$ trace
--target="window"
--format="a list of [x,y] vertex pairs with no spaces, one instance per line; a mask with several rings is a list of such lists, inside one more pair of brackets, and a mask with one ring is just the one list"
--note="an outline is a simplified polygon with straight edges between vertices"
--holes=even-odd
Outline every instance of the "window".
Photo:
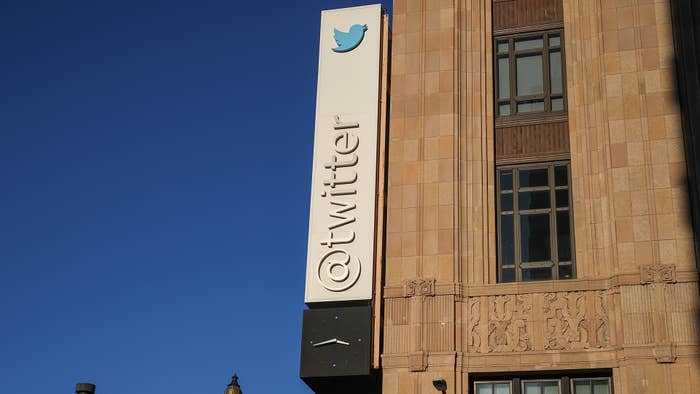
[[551,112],[562,112],[566,110],[563,46],[563,31],[557,30],[544,33],[507,36],[495,38],[496,58],[496,78],[497,116],[507,116],[519,114]]
[[535,381],[523,381],[523,388],[522,392],[525,394],[560,394],[560,380],[537,380]]
[[472,394],[612,394],[612,386],[610,376],[605,377],[584,371],[578,371],[570,374],[562,375],[538,375],[530,377],[501,377],[496,380],[491,380],[492,378],[476,378],[473,382]]
[[475,394],[511,394],[511,386],[510,381],[505,381],[503,382],[479,382],[475,383]]
[[572,244],[572,219],[570,203],[570,174],[568,162],[549,163],[499,167],[497,173],[498,192],[499,266],[499,282],[503,282],[570,279],[575,277],[575,268]]
[[610,394],[610,378],[597,378],[595,379],[572,379],[572,394]]

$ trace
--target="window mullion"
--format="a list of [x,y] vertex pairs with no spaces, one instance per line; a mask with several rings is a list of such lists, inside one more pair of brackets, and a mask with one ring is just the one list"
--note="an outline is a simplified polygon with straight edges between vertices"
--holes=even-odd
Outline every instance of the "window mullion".
[[522,281],[521,264],[521,248],[520,225],[519,202],[519,169],[514,167],[512,172],[513,180],[513,223],[515,232],[514,237],[514,255],[515,273],[516,281],[518,282]]
[[572,278],[577,278],[576,250],[575,249],[574,223],[573,206],[572,184],[571,173],[571,166],[570,162],[565,165],[567,171],[568,193],[569,205],[568,203],[569,226],[569,234],[570,260],[572,268]]
[[508,45],[509,51],[508,50],[509,62],[510,84],[510,115],[516,114],[517,107],[516,92],[516,86],[517,82],[515,78],[516,78],[516,72],[514,44],[514,38],[510,37],[508,41]]
[[548,181],[550,188],[550,205],[551,209],[550,214],[550,241],[551,245],[550,249],[552,254],[551,258],[553,263],[553,269],[554,271],[552,277],[555,280],[559,279],[559,273],[558,264],[559,260],[558,251],[558,239],[556,215],[556,196],[554,186],[555,186],[554,173],[554,165],[551,165],[548,169]]
[[551,95],[550,76],[549,53],[549,33],[543,35],[543,67],[544,93],[545,97],[544,102],[545,108],[545,112],[551,112]]

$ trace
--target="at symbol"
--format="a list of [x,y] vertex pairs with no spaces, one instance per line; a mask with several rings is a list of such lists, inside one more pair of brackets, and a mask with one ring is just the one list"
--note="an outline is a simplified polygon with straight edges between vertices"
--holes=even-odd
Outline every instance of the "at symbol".
[[[355,258],[355,262],[352,262],[349,254],[343,250],[332,250],[323,255],[320,260],[318,265],[317,278],[320,284],[328,290],[336,292],[343,291],[353,286],[360,276],[361,266],[359,258]],[[331,260],[330,257],[335,254],[343,254],[345,257],[338,260]],[[355,274],[351,275],[352,271]]]

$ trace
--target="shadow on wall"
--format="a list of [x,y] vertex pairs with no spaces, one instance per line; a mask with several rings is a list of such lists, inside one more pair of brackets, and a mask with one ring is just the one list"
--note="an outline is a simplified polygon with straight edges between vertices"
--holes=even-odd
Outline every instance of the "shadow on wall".
[[691,213],[689,219],[693,227],[695,245],[696,267],[700,268],[700,195],[700,139],[700,3],[696,0],[670,0],[675,51],[676,55],[675,66],[677,85],[676,96],[681,108],[681,116],[684,140],[687,171],[686,194]]

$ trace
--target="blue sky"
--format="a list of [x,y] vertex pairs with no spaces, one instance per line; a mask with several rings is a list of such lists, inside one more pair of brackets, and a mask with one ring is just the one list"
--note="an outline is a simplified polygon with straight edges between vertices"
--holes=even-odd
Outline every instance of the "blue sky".
[[98,394],[149,393],[221,393],[235,371],[246,393],[310,393],[298,377],[316,81],[320,10],[373,3],[358,1],[128,1],[27,1],[5,2],[0,11],[0,392],[72,393],[77,381],[96,382]]

